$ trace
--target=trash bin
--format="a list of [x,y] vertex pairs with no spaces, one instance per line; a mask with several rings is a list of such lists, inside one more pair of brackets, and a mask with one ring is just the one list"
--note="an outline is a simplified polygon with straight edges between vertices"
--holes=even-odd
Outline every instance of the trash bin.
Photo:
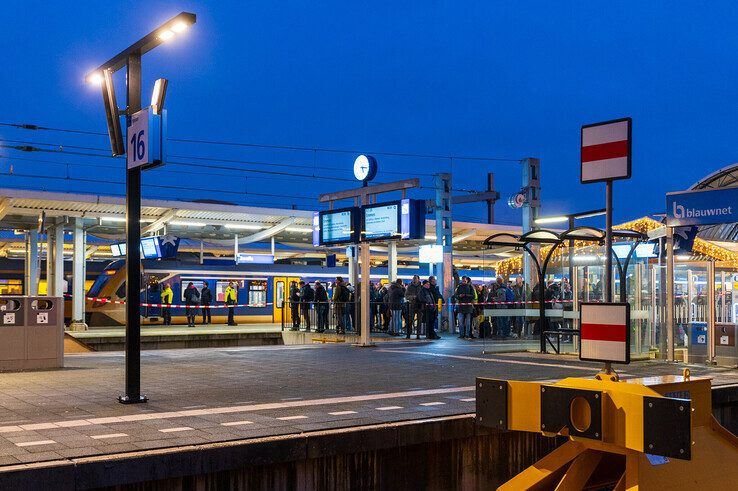
[[2,297],[0,300],[0,368],[6,369],[11,368],[3,366],[7,361],[11,366],[15,360],[24,360],[26,351],[25,334],[25,299],[22,297]]
[[690,322],[688,325],[688,331],[687,335],[688,343],[688,359],[684,361],[691,363],[704,363],[707,361],[708,347],[708,328],[706,322]]
[[715,361],[718,365],[727,366],[734,366],[738,361],[738,346],[736,342],[736,332],[737,328],[736,324],[728,323],[716,323],[714,328],[715,348]]
[[54,297],[26,297],[26,334],[26,357],[29,362],[33,361],[39,365],[33,368],[40,368],[59,367],[63,366],[63,313],[64,303],[62,298]]

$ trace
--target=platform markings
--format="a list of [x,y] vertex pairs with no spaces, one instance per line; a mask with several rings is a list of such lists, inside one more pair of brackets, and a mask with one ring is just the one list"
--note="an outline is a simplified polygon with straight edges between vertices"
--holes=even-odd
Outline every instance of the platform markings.
[[401,406],[387,406],[383,407],[379,407],[375,408],[376,410],[381,411],[387,411],[392,410],[403,409],[403,407]]
[[335,416],[339,416],[353,414],[357,414],[357,411],[354,411],[349,410],[345,411],[340,411],[327,413],[330,415]]
[[55,444],[57,442],[53,440],[38,440],[40,441],[35,441],[16,443],[16,446],[21,447],[25,447],[43,445]]
[[159,431],[163,433],[171,433],[175,432],[190,431],[194,429],[190,427],[176,427],[174,428],[170,428],[160,429]]
[[235,426],[246,425],[255,424],[251,421],[243,420],[244,421],[240,421],[226,422],[220,424],[223,426]]
[[422,403],[418,404],[421,406],[434,406],[443,405],[447,404],[445,402],[435,401],[434,402],[430,402]]
[[458,400],[462,402],[475,402],[476,400],[476,398],[462,398]]
[[455,355],[430,352],[425,352],[409,350],[391,349],[380,349],[375,352],[403,354],[413,354],[447,358],[467,360],[487,362],[493,362],[544,367],[561,368],[575,370],[586,371],[591,373],[598,369],[595,367],[581,366],[539,362],[518,360],[514,360],[499,358],[487,358],[464,355]]
[[112,433],[110,434],[91,435],[90,438],[98,440],[107,439],[120,438],[127,437],[130,435],[123,433]]
[[53,429],[57,427],[55,424],[51,423],[34,423],[36,424],[20,425],[20,428],[27,431],[44,430],[49,429]]
[[[144,412],[116,417],[84,419],[49,423],[54,425],[54,428],[62,427],[83,426],[93,424],[111,424],[119,422],[136,422],[148,420],[161,420],[185,417],[239,413],[270,410],[301,408],[312,406],[347,404],[370,401],[428,396],[434,396],[467,392],[472,392],[476,389],[473,385],[457,387],[432,389],[416,391],[406,391],[375,394],[369,394],[318,399],[269,403],[265,403],[186,410],[161,412]],[[0,433],[19,432],[27,431],[18,426],[0,426]]]
[[183,406],[183,409],[191,409],[204,408],[208,406],[204,405],[200,404],[202,405],[195,405],[187,406]]
[[277,420],[286,421],[303,419],[307,419],[309,417],[302,415],[299,415],[295,416],[290,416],[280,417],[276,418]]

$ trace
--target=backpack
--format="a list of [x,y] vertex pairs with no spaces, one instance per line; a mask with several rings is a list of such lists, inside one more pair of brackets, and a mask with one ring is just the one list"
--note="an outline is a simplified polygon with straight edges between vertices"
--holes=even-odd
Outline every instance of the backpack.
[[515,302],[515,295],[514,291],[510,288],[506,288],[505,297],[506,295],[506,302]]

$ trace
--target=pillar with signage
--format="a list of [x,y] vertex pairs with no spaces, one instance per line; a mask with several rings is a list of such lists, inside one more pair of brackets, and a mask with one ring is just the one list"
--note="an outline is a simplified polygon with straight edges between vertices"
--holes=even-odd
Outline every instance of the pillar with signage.
[[[394,191],[403,191],[421,186],[418,178],[369,186],[369,181],[374,178],[377,172],[377,162],[372,156],[360,155],[354,160],[354,175],[363,185],[359,188],[325,194],[319,197],[319,202],[329,202],[330,209],[314,216],[313,229],[313,243],[323,246],[349,245],[350,253],[347,249],[347,255],[355,255],[355,251],[359,249],[360,263],[360,279],[354,286],[360,287],[354,297],[360,299],[360,314],[361,338],[358,346],[371,346],[369,291],[371,266],[370,245],[373,241],[393,242],[418,238],[418,234],[424,234],[425,228],[424,216],[425,210],[425,201],[404,199],[376,204],[376,195]],[[333,209],[333,202],[343,199],[353,199],[355,206],[349,208]],[[422,220],[418,220],[418,213],[422,214]],[[353,272],[357,269],[354,262]]]

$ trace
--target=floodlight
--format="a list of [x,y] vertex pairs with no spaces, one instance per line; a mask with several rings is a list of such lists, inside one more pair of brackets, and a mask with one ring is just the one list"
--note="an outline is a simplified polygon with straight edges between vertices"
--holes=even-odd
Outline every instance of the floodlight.
[[151,104],[154,114],[161,114],[163,109],[166,92],[168,84],[168,80],[164,78],[160,78],[155,81],[154,88],[152,93]]
[[99,72],[93,72],[86,78],[86,82],[95,85],[99,85],[103,82],[103,77],[101,73]]
[[166,41],[174,37],[175,33],[171,30],[169,29],[165,29],[158,34],[158,36],[162,41]]
[[568,221],[568,217],[566,216],[554,216],[550,217],[546,217],[540,218],[535,219],[535,223],[538,224],[562,223]]
[[113,157],[125,154],[125,148],[120,123],[119,114],[112,77],[112,71],[103,69],[101,77],[101,87],[103,98],[109,138]]

